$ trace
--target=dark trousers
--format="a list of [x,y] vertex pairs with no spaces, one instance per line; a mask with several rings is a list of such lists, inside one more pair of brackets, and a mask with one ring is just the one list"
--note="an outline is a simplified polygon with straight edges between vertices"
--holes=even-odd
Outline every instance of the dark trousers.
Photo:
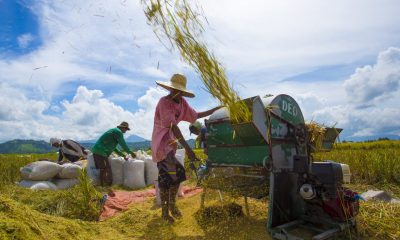
[[100,170],[100,182],[101,186],[111,186],[112,182],[112,174],[110,162],[109,163],[108,157],[100,156],[102,155],[93,154],[93,157],[96,168]]
[[170,152],[165,159],[157,163],[157,165],[159,172],[158,181],[160,190],[160,194],[162,211],[162,217],[167,220],[170,220],[169,210],[174,217],[180,217],[181,215],[180,211],[176,208],[176,197],[180,183],[186,180],[185,169],[178,161],[175,157],[174,153]]

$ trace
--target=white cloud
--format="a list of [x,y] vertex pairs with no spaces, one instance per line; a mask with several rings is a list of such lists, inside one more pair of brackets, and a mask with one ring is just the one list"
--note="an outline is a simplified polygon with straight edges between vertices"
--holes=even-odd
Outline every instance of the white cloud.
[[18,44],[20,48],[27,48],[29,45],[34,39],[33,35],[29,33],[27,34],[20,35],[17,39],[18,43]]
[[[24,139],[38,139],[47,140],[51,137],[69,138],[77,140],[82,140],[97,139],[102,133],[110,128],[117,126],[121,121],[127,121],[131,127],[131,131],[126,133],[126,137],[135,134],[150,140],[153,128],[155,107],[161,97],[167,95],[166,91],[160,88],[149,88],[144,95],[137,99],[139,107],[138,111],[132,112],[126,110],[104,97],[100,90],[91,90],[84,86],[79,86],[72,100],[63,100],[57,108],[61,113],[57,115],[51,115],[46,112],[50,104],[46,101],[35,100],[29,99],[23,94],[14,89],[3,84],[1,87],[0,97],[0,101],[4,107],[0,108],[0,141],[19,138]],[[189,137],[188,123],[183,123],[179,125],[185,137]]]
[[393,93],[399,90],[400,82],[400,48],[391,47],[379,54],[376,64],[372,66],[368,65],[357,69],[355,73],[350,78],[345,81],[344,86],[347,92],[350,102],[359,105],[367,105],[373,103],[379,103],[393,96]]
[[15,121],[23,121],[34,118],[39,118],[43,112],[49,107],[49,103],[45,101],[41,100],[36,100],[27,98],[21,90],[10,87],[7,83],[0,83],[0,101],[1,105],[0,112],[0,120]]
[[386,1],[384,5],[379,2],[358,0],[349,2],[345,0],[333,1],[328,2],[315,0],[295,1],[281,1],[265,0],[246,2],[248,1],[237,1],[221,0],[202,3],[205,13],[213,31],[213,37],[209,41],[214,45],[213,49],[229,69],[233,68],[237,71],[257,71],[266,70],[274,72],[285,67],[286,72],[295,72],[301,69],[311,68],[317,64],[322,65],[332,65],[345,62],[349,63],[375,54],[382,49],[397,43],[400,36],[399,25],[400,18],[397,12],[400,6],[397,0]]
[[[32,8],[39,20],[39,36],[43,45],[28,54],[13,58],[0,59],[0,110],[1,140],[16,138],[46,138],[54,136],[89,139],[122,120],[132,121],[132,133],[150,139],[155,104],[164,93],[155,87],[154,80],[167,80],[173,72],[185,72],[194,76],[192,69],[181,62],[177,52],[169,52],[160,44],[147,24],[139,1],[81,1],[77,0],[63,1],[42,0],[35,2]],[[323,81],[305,82],[280,82],[281,79],[326,65],[345,65],[359,61],[370,62],[370,58],[381,50],[397,44],[400,36],[399,0],[387,0],[385,4],[370,0],[358,0],[350,2],[345,0],[327,2],[314,0],[298,1],[284,1],[258,0],[252,1],[207,0],[201,2],[210,25],[206,30],[205,37],[211,49],[226,68],[229,76],[235,76],[234,83],[243,97],[258,95],[286,93],[298,100],[307,119],[321,119],[325,124],[336,122],[347,129],[349,134],[370,134],[374,128],[386,132],[400,132],[391,119],[396,119],[395,108],[400,100],[398,88],[398,48],[389,49],[381,53],[376,64],[360,68],[343,84],[343,80]],[[216,102],[207,95],[189,101],[201,109],[207,109]],[[129,103],[137,100],[138,108],[128,112],[121,102]],[[70,100],[65,100],[60,104],[50,104],[56,94]],[[66,91],[78,85],[83,85],[88,87],[79,87],[76,93],[65,97]],[[188,87],[202,87],[195,79]],[[374,112],[378,120],[372,121],[367,115]],[[359,108],[360,103],[368,103],[369,108]],[[47,111],[56,112],[56,116],[48,115]],[[386,128],[377,127],[373,124],[384,124]],[[182,125],[181,129],[186,134],[187,127]]]
[[[175,69],[174,65],[179,58],[177,54],[172,54],[165,50],[146,23],[142,8],[139,1],[128,1],[124,2],[118,1],[103,2],[93,1],[69,1],[57,2],[44,0],[35,2],[31,8],[38,17],[40,27],[39,32],[43,45],[28,54],[6,60],[0,59],[1,82],[12,82],[12,85],[26,91],[30,89],[39,87],[43,89],[44,98],[51,98],[55,92],[63,92],[65,84],[82,80],[87,81],[106,90],[108,85],[129,87],[131,92],[139,95],[155,82],[148,80],[164,78],[169,75],[168,70]],[[28,44],[29,35],[20,38],[21,44]],[[157,70],[157,64],[160,60],[162,63]]]
[[347,95],[340,104],[326,104],[322,107],[316,108],[312,114],[316,120],[327,125],[336,125],[345,129],[344,134],[347,136],[361,137],[379,135],[395,135],[399,136],[400,123],[398,119],[400,112],[398,105],[400,101],[400,93],[399,89],[400,79],[400,49],[391,47],[386,50],[379,53],[376,64],[356,69],[354,74],[348,79],[343,82],[344,87]]

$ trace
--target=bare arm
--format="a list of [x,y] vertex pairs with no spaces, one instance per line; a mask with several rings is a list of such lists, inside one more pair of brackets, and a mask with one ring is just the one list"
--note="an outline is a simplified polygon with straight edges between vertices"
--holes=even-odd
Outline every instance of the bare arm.
[[222,108],[222,106],[218,106],[218,107],[213,108],[209,110],[202,112],[198,112],[198,118],[201,118],[206,117],[210,115],[217,110],[221,108]]
[[178,139],[179,143],[183,146],[189,159],[193,161],[194,159],[195,161],[195,155],[193,151],[188,144],[185,139],[184,139],[182,134],[178,126],[176,125],[172,125],[172,130],[174,134],[174,136]]

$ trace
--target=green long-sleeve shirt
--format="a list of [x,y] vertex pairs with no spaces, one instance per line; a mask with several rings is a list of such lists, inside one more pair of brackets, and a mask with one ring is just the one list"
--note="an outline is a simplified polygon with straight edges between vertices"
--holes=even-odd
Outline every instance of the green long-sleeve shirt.
[[122,148],[122,149],[128,153],[132,154],[132,152],[127,145],[123,137],[123,135],[122,131],[118,128],[112,128],[104,133],[97,141],[93,147],[92,150],[93,153],[102,156],[106,157],[110,156],[113,151],[115,151],[118,155],[123,156],[124,156],[122,152],[117,149],[117,145],[119,144]]

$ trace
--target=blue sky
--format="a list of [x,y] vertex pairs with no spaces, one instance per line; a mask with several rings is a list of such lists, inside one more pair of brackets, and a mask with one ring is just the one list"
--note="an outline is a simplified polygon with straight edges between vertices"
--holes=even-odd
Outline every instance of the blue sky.
[[[150,139],[155,105],[165,91],[155,85],[156,80],[167,81],[174,72],[184,73],[189,79],[188,87],[196,93],[196,98],[188,100],[196,110],[205,110],[219,104],[205,91],[197,74],[181,60],[176,51],[168,51],[158,40],[145,20],[139,0],[63,1],[40,0],[36,1],[0,0],[0,142],[17,138],[46,140],[51,137],[71,138],[79,140],[93,139],[106,130],[124,120],[130,122],[133,127],[131,133]],[[328,2],[314,0],[288,1],[256,0],[252,1],[205,0],[199,1],[209,22],[205,32],[204,39],[226,69],[229,80],[243,98],[257,95],[274,94],[289,94],[298,101],[306,119],[344,128],[341,139],[367,139],[379,136],[400,137],[399,107],[400,97],[399,85],[400,81],[400,2],[395,0],[376,1],[368,0],[347,1],[341,0]],[[184,134],[188,137],[187,124],[181,124]]]

